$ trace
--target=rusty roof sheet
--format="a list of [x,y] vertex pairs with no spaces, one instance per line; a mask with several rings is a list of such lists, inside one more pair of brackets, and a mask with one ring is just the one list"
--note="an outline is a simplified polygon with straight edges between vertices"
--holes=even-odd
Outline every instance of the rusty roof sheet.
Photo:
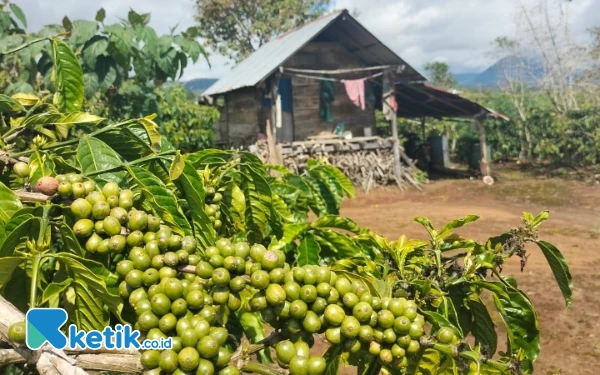
[[424,117],[447,118],[472,118],[484,116],[502,119],[508,121],[508,117],[502,114],[461,96],[454,92],[451,92],[426,82],[419,83],[396,83],[396,97],[398,104],[397,116],[405,118],[420,118]]
[[268,77],[308,43],[320,35],[329,40],[334,40],[339,42],[363,61],[366,66],[393,65],[405,66],[402,75],[405,81],[424,81],[425,78],[381,42],[345,10],[341,10],[330,13],[304,25],[298,29],[279,36],[273,39],[237,65],[203,93],[204,96],[210,96],[256,85]]

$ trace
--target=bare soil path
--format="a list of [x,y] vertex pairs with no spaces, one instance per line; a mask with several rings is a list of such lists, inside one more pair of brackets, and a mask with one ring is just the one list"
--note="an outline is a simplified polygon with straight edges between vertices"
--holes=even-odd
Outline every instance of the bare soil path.
[[521,274],[517,258],[508,264],[503,272],[516,276],[520,287],[529,294],[538,310],[541,328],[541,354],[535,366],[535,374],[600,374],[600,185],[588,185],[579,182],[540,178],[506,170],[497,183],[489,188],[476,180],[453,180],[437,181],[427,185],[424,192],[411,191],[403,192],[390,188],[374,190],[367,194],[359,193],[357,197],[344,203],[341,214],[357,221],[359,225],[368,227],[392,239],[404,234],[412,238],[425,238],[426,232],[412,218],[418,216],[426,216],[437,226],[441,226],[451,219],[459,218],[467,214],[477,214],[481,216],[480,220],[461,229],[458,233],[481,241],[518,226],[523,210],[536,214],[545,209],[550,210],[550,219],[542,227],[540,237],[556,245],[563,253],[570,265],[575,289],[572,308],[567,309],[543,255],[537,248],[528,248],[530,256],[526,269]]

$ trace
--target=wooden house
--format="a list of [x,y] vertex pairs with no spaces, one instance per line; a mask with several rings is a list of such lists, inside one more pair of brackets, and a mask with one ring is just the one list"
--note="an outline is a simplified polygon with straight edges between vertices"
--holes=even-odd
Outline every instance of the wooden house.
[[[285,149],[305,142],[326,142],[318,135],[333,134],[336,130],[352,140],[371,139],[377,136],[375,129],[375,110],[394,108],[390,122],[395,125],[396,116],[411,118],[435,117],[439,118],[462,117],[476,120],[496,113],[459,96],[429,85],[424,77],[372,34],[345,10],[333,12],[308,23],[296,30],[276,37],[241,62],[202,94],[219,107],[221,116],[215,130],[218,141],[225,145],[237,147],[253,144],[261,135],[268,136]],[[363,108],[349,97],[346,83],[364,79]]]

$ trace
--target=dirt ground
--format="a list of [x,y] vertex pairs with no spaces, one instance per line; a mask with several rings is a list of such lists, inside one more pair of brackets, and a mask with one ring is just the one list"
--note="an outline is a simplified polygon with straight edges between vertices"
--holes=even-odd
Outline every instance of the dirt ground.
[[545,209],[550,210],[550,219],[542,227],[540,237],[556,245],[563,253],[569,263],[574,285],[573,307],[567,309],[545,259],[537,247],[528,249],[530,257],[524,272],[520,272],[518,259],[514,259],[505,268],[504,273],[515,275],[521,288],[529,294],[538,310],[541,333],[541,354],[535,365],[535,374],[598,374],[600,367],[600,248],[600,185],[549,178],[542,178],[512,170],[503,170],[494,186],[485,186],[478,180],[439,180],[426,185],[424,193],[413,190],[404,192],[390,188],[372,190],[369,194],[359,193],[355,199],[344,203],[341,214],[354,219],[362,226],[368,227],[392,239],[404,234],[412,238],[425,238],[426,232],[411,219],[416,216],[426,216],[437,226],[441,226],[451,219],[459,218],[467,214],[478,214],[482,219],[459,230],[459,234],[479,240],[483,240],[519,225],[522,212],[527,211],[536,214]]

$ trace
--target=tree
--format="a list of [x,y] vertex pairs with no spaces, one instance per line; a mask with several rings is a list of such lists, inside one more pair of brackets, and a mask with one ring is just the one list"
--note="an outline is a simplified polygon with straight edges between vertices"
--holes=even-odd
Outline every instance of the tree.
[[569,16],[569,4],[558,3],[558,8],[549,6],[549,0],[540,0],[532,6],[528,6],[521,0],[519,5],[520,13],[517,21],[518,25],[523,25],[522,30],[517,34],[527,52],[532,53],[539,57],[543,63],[543,74],[537,80],[538,85],[544,92],[552,104],[557,113],[563,114],[571,110],[579,110],[579,104],[575,94],[577,87],[576,75],[585,63],[584,49],[576,44],[570,32],[571,28],[571,22]]
[[435,61],[425,64],[424,68],[427,76],[432,83],[437,86],[448,89],[453,88],[456,84],[456,79],[452,74],[449,69],[449,65],[444,62]]
[[525,54],[521,48],[521,44],[517,41],[507,37],[498,37],[495,41],[497,54],[501,59],[501,75],[497,82],[499,87],[506,95],[515,109],[518,115],[517,122],[520,145],[519,160],[523,162],[531,159],[533,150],[533,142],[528,121],[529,116],[528,105],[528,100],[530,99],[528,83],[533,75],[531,60],[524,57]]
[[[424,68],[427,76],[428,76],[431,83],[445,89],[450,89],[456,85],[456,80],[450,71],[449,65],[444,62],[435,61],[425,64]],[[441,121],[438,123],[434,120],[434,126],[441,127],[443,133],[447,134],[451,140],[451,153],[455,155],[458,140],[456,122]]]
[[196,0],[197,12],[196,18],[199,23],[198,31],[200,36],[217,52],[238,62],[242,60],[275,36],[292,30],[322,15],[330,6],[332,0],[247,0],[243,1],[233,0]]

